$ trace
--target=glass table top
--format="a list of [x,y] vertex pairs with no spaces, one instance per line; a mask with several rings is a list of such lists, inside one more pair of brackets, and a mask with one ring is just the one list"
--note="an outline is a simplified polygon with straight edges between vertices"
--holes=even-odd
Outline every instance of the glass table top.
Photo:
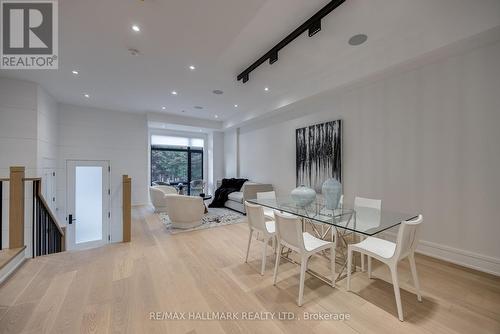
[[318,198],[311,204],[305,207],[298,206],[289,196],[275,199],[247,199],[249,203],[259,205],[279,211],[293,214],[316,223],[321,223],[348,230],[365,235],[371,236],[396,226],[403,221],[411,220],[417,217],[417,214],[410,214],[367,207],[358,207],[355,209],[344,206],[334,210],[326,209],[323,199]]

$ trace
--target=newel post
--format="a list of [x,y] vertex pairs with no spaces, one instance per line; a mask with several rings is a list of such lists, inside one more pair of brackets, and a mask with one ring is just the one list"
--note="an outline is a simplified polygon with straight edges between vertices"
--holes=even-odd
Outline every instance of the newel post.
[[24,247],[24,213],[25,193],[24,188],[25,166],[14,166],[10,168],[10,179],[9,208],[9,249]]
[[123,188],[122,192],[123,200],[122,208],[123,212],[122,214],[123,218],[123,242],[131,242],[131,178],[127,175],[123,175],[122,184],[123,182]]

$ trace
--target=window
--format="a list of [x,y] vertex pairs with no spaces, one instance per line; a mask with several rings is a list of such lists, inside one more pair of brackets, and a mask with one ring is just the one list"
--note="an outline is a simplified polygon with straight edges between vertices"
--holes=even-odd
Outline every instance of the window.
[[[202,186],[200,190],[199,183],[203,184],[203,154],[204,140],[200,138],[191,138],[168,136],[153,135],[151,138],[151,183],[173,185],[175,186],[181,183],[187,187],[185,193],[191,195],[198,194],[204,191]],[[193,182],[194,186],[191,188],[192,181],[199,181]]]

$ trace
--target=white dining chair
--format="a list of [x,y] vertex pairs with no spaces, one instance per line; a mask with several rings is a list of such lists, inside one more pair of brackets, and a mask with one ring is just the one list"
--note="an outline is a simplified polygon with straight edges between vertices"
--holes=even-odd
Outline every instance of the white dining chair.
[[[264,200],[267,199],[275,200],[276,199],[276,195],[275,191],[270,191],[266,192],[259,192],[256,194],[257,198],[257,200],[264,199]],[[264,215],[269,218],[273,220],[274,220],[274,209],[266,207],[263,207],[264,211]]]
[[272,240],[273,249],[277,248],[276,247],[275,228],[275,222],[264,215],[264,209],[261,205],[256,205],[245,202],[248,226],[249,226],[249,236],[245,262],[247,264],[249,253],[253,232],[262,233],[263,237],[263,249],[262,256],[261,275],[264,275],[267,253],[267,249],[269,241]]
[[276,234],[278,241],[277,253],[274,272],[274,279],[273,284],[276,285],[279,264],[283,247],[286,247],[293,251],[297,252],[301,258],[300,281],[299,290],[298,305],[302,307],[303,301],[303,296],[305,275],[309,258],[313,255],[324,250],[331,249],[331,255],[332,286],[335,286],[335,243],[322,240],[315,237],[309,233],[303,231],[302,224],[298,217],[293,215],[280,213],[275,210]]
[[417,274],[414,253],[418,242],[419,228],[423,220],[422,215],[419,215],[415,220],[402,222],[398,232],[396,243],[373,237],[369,237],[357,244],[352,244],[348,246],[347,290],[351,291],[351,286],[350,282],[351,276],[352,252],[357,252],[368,255],[368,277],[371,278],[371,257],[372,257],[388,265],[390,270],[396,301],[399,320],[403,322],[403,316],[399,286],[397,267],[398,262],[406,258],[409,260],[411,272],[417,295],[418,302],[422,301],[420,290],[420,286]]
[[[377,199],[372,199],[360,197],[355,197],[354,204],[354,209],[356,217],[356,223],[357,229],[361,230],[368,230],[375,227],[379,226],[381,221],[381,211],[382,201]],[[361,269],[364,273],[365,269],[365,256],[361,254]],[[361,235],[360,238],[362,240],[365,238]]]

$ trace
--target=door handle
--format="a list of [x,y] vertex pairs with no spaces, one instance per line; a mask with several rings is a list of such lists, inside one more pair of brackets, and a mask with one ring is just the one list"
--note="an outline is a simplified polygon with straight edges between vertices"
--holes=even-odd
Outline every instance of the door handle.
[[68,219],[68,224],[72,224],[74,220],[75,222],[76,220],[77,219],[73,218],[73,215],[71,214],[69,214]]

